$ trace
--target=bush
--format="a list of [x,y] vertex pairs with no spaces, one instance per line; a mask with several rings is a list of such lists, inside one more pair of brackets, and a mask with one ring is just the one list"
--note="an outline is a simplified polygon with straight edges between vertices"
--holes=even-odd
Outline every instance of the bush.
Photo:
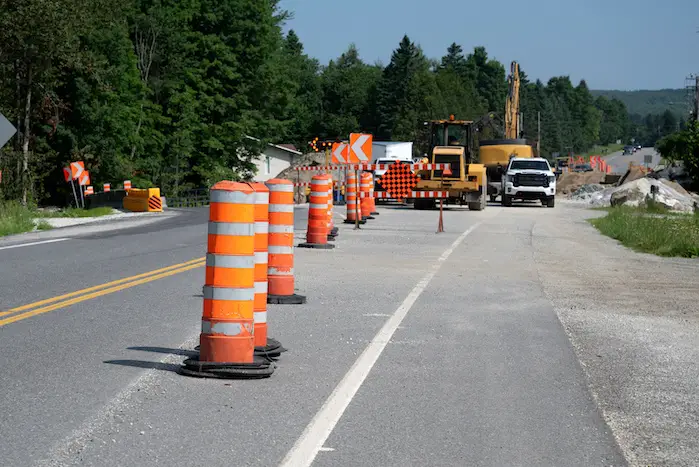
[[26,232],[34,230],[35,225],[33,221],[34,217],[32,211],[15,201],[0,201],[0,236],[4,236]]

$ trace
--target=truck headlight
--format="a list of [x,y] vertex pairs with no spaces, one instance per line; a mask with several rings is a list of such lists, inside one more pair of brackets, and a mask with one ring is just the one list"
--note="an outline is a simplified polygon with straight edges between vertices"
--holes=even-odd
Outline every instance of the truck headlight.
[[506,175],[506,183],[513,183],[514,179],[514,176],[510,175]]
[[548,177],[549,184],[554,184],[556,180],[556,179],[555,175],[552,175]]

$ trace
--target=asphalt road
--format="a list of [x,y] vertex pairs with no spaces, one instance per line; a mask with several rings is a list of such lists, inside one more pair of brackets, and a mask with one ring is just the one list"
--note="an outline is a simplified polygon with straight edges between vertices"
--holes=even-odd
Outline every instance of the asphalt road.
[[650,155],[652,158],[652,162],[648,165],[651,169],[660,164],[661,158],[660,154],[653,148],[643,148],[632,154],[628,155],[624,155],[622,151],[615,152],[605,157],[606,162],[612,167],[612,173],[625,173],[628,168],[630,161],[637,165],[646,165],[645,160],[645,155]]
[[[184,465],[304,465],[333,466],[374,465],[624,465],[625,461],[586,384],[585,374],[533,267],[539,254],[533,245],[535,218],[555,219],[560,210],[523,205],[507,211],[494,204],[482,213],[458,209],[445,211],[445,233],[436,234],[437,213],[379,206],[380,214],[360,231],[335,219],[341,230],[334,250],[296,249],[297,289],[309,299],[305,306],[269,306],[270,333],[287,347],[271,379],[247,382],[192,379],[176,373],[176,367],[197,343],[201,314],[202,267],[198,267],[3,324],[24,310],[0,316],[0,351],[4,357],[0,394],[0,465]],[[203,208],[154,224],[113,232],[71,237],[61,241],[0,250],[0,311],[199,258],[205,253],[207,211]],[[305,210],[297,210],[296,238],[301,242],[305,231]]]

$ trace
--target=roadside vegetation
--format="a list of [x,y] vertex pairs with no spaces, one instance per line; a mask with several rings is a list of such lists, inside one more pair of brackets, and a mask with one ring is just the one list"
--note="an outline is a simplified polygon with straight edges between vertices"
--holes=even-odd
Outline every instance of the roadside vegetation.
[[69,208],[61,210],[40,210],[24,206],[20,203],[16,201],[0,201],[0,237],[38,230],[48,230],[53,227],[44,219],[49,218],[72,218],[99,217],[111,214],[114,212],[112,208],[104,207],[89,209],[83,209]]
[[650,204],[649,206],[636,208],[623,206],[604,209],[609,213],[603,217],[589,220],[602,234],[618,240],[624,245],[636,251],[654,254],[659,256],[692,258],[699,257],[699,213],[685,214],[670,212],[662,206]]

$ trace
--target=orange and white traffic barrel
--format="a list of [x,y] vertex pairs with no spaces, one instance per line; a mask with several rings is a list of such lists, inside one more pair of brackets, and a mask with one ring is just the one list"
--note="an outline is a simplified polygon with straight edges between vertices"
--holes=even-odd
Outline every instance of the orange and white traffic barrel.
[[347,209],[346,218],[344,222],[349,224],[353,224],[357,223],[365,225],[366,221],[362,219],[358,204],[357,179],[354,171],[349,170],[347,174],[346,197],[346,203]]
[[328,212],[327,216],[328,220],[327,226],[328,230],[328,241],[334,241],[338,234],[338,229],[334,225],[333,217],[334,201],[334,182],[331,175],[329,186],[328,184]]
[[372,176],[367,172],[362,172],[360,178],[360,192],[362,195],[360,202],[360,207],[362,218],[367,219],[374,219],[371,215],[372,211],[371,200],[369,197],[370,191],[372,184]]
[[330,249],[335,248],[333,244],[328,243],[328,204],[329,186],[331,182],[331,176],[327,174],[313,175],[311,186],[310,200],[308,214],[308,225],[307,229],[306,242],[299,244],[299,247],[321,249]]
[[266,182],[269,192],[269,202],[268,269],[268,285],[267,304],[306,304],[306,297],[295,293],[294,262],[294,183],[284,179],[271,179]]
[[203,294],[204,299],[200,340],[199,357],[185,360],[182,372],[191,376],[225,378],[256,378],[270,376],[274,370],[271,360],[254,356],[255,255],[255,192],[249,184],[222,180],[211,188],[205,279]]
[[373,216],[380,214],[376,211],[376,204],[374,194],[374,178],[373,174],[369,172],[369,180],[370,184],[369,193],[370,206],[371,212],[369,213]]
[[111,187],[110,183],[106,183],[104,184],[103,185],[103,192],[110,192],[111,188]]

